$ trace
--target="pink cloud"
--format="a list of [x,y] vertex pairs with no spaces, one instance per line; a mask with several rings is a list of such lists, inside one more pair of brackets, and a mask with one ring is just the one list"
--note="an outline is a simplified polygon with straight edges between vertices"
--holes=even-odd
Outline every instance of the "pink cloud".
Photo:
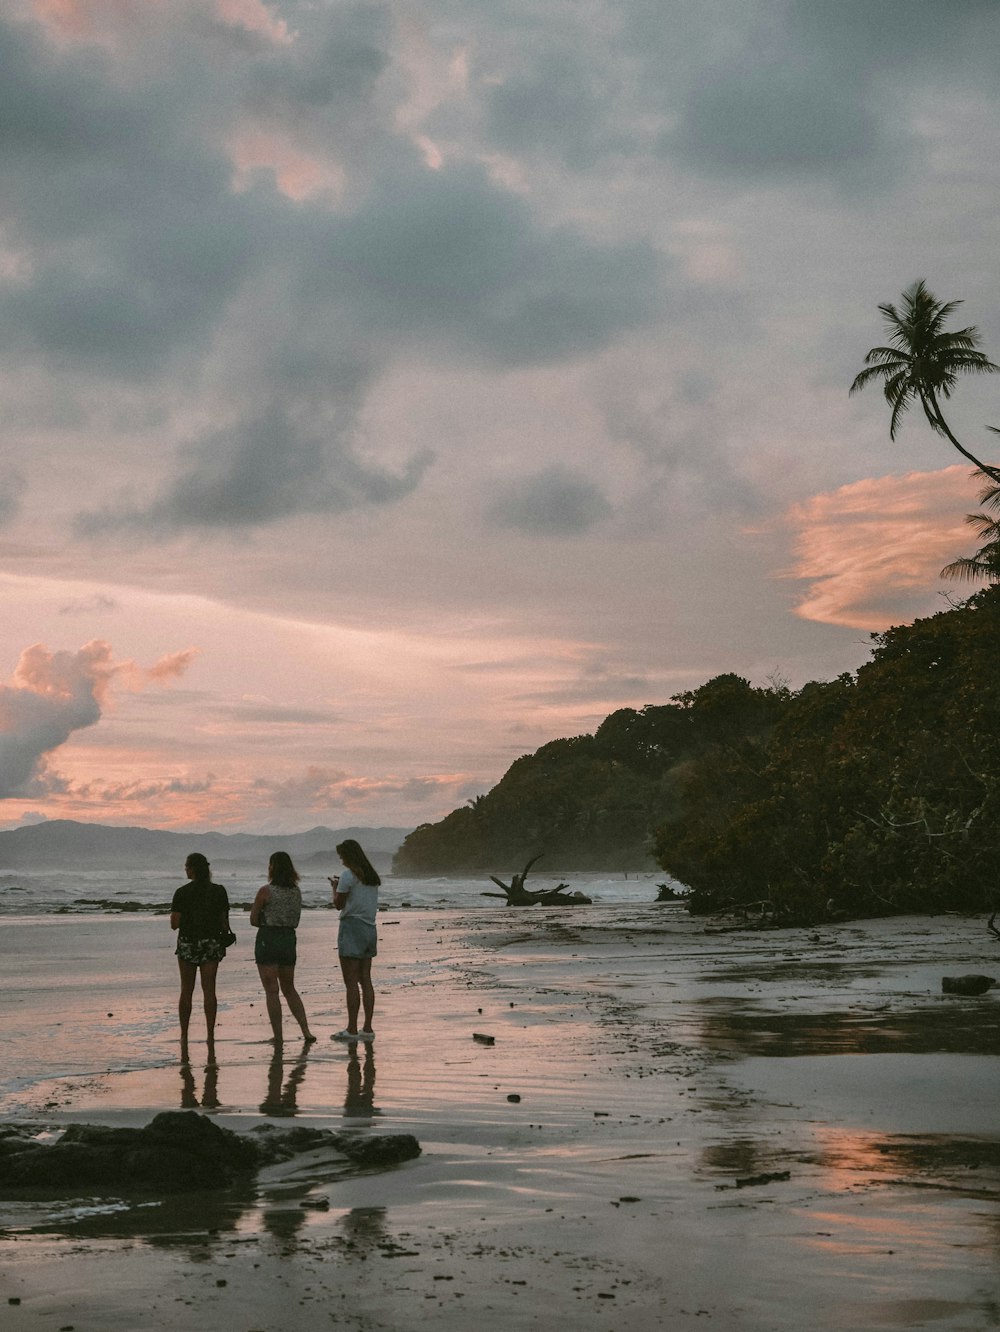
[[973,539],[963,517],[977,506],[977,488],[965,466],[957,465],[939,471],[865,479],[812,498],[790,509],[785,518],[795,531],[796,561],[788,576],[809,581],[809,587],[794,613],[805,619],[878,632],[925,609],[928,597],[940,589],[939,570],[957,556],[971,551]]
[[143,672],[147,680],[163,683],[168,680],[178,678],[183,675],[199,653],[199,649],[193,647],[166,655]]
[[76,651],[51,651],[41,643],[28,647],[21,655],[10,684],[0,686],[0,799],[66,790],[66,782],[49,768],[49,756],[67,742],[74,732],[97,724],[110,700],[113,681],[123,679],[134,689],[149,681],[175,677],[188,667],[195,649],[168,655],[144,672],[132,660],[115,661],[110,643],[94,639]]

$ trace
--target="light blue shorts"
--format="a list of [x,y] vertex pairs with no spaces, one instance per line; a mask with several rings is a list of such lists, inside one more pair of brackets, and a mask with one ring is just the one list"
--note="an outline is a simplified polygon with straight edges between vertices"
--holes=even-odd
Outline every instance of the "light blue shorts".
[[350,916],[341,916],[339,924],[338,939],[338,952],[340,956],[356,959],[374,958],[377,954],[377,935],[376,926],[358,917]]

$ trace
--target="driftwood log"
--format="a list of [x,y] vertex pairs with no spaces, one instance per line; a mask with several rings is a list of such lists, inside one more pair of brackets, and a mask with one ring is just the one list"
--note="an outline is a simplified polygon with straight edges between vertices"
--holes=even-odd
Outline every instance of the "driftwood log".
[[579,892],[569,893],[567,884],[559,884],[553,889],[534,891],[525,889],[525,881],[532,866],[543,857],[541,853],[527,862],[523,871],[519,874],[514,874],[509,885],[504,883],[495,876],[490,876],[491,881],[503,890],[502,894],[486,891],[481,895],[493,897],[504,897],[508,905],[515,906],[549,905],[560,906],[589,905],[593,900]]

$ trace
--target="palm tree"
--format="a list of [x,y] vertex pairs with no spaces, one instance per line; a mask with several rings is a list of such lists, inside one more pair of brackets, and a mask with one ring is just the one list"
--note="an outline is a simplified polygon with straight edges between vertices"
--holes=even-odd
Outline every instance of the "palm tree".
[[1000,469],[982,463],[957,440],[942,414],[938,398],[949,399],[961,372],[988,374],[1000,371],[977,346],[980,334],[974,325],[957,331],[946,331],[944,324],[962,301],[940,303],[928,290],[921,279],[903,293],[900,310],[890,303],[880,305],[891,345],[872,348],[865,357],[865,368],[855,377],[849,393],[856,393],[875,380],[884,380],[884,394],[891,407],[890,438],[894,439],[903,414],[918,400],[932,429],[945,438],[991,481],[1000,483]]
[[[987,513],[981,512],[966,516],[966,522],[976,530],[981,546],[973,556],[958,558],[941,570],[941,577],[967,581],[984,580],[991,583],[1000,583],[1000,517],[994,517]],[[996,515],[1000,515],[1000,484],[990,484],[981,491],[980,501]]]

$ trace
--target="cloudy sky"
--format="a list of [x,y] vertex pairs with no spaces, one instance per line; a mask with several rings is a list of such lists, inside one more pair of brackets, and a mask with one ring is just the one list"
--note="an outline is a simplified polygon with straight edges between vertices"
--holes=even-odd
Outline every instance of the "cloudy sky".
[[[963,521],[979,494],[964,462],[913,415],[893,443],[881,393],[846,394],[867,348],[884,340],[877,306],[922,276],[1000,360],[1000,101],[997,0],[416,0],[6,0],[0,20],[0,827],[42,817],[167,827],[292,831],[320,823],[417,825],[494,786],[513,759],[554,737],[591,731],[615,707],[661,702],[724,671],[798,685],[860,666],[876,630],[945,608],[939,567],[976,546]],[[949,419],[972,451],[997,457],[1000,378],[961,385]]]

